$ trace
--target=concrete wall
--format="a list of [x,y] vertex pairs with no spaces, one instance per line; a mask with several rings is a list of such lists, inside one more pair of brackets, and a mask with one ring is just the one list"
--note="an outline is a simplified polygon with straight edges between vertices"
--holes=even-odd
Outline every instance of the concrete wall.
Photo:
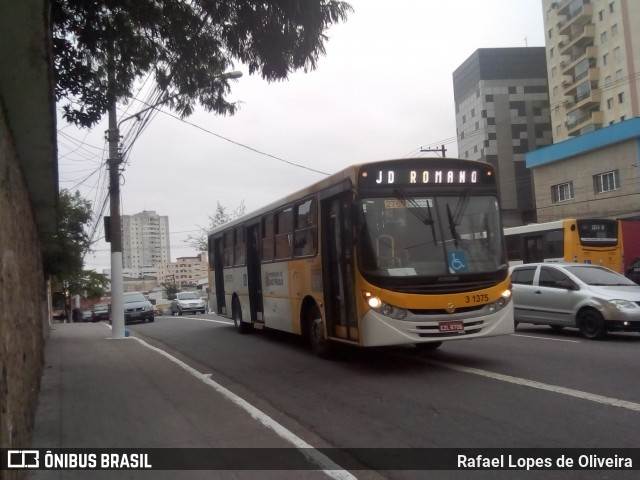
[[[40,379],[43,366],[44,329],[43,323],[47,317],[47,299],[38,234],[33,210],[12,133],[7,121],[4,103],[0,97],[0,411],[0,448],[22,448],[29,447],[38,397]],[[18,478],[17,472],[4,472],[7,478]]]

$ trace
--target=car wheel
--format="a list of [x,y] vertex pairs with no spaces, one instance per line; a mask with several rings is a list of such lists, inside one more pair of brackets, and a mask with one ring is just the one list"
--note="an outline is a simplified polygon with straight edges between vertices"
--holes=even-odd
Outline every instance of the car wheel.
[[584,337],[591,340],[597,340],[603,338],[607,333],[604,319],[598,311],[592,309],[588,309],[579,313],[577,320],[579,330]]

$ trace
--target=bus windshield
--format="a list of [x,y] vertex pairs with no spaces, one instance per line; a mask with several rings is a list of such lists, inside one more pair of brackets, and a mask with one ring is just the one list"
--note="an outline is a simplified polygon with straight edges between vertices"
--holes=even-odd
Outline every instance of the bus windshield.
[[459,196],[410,196],[398,189],[394,197],[361,199],[360,204],[361,209],[359,242],[361,267],[364,273],[380,276],[439,276],[494,272],[507,266],[503,248],[498,200],[493,196],[472,196],[468,194]]

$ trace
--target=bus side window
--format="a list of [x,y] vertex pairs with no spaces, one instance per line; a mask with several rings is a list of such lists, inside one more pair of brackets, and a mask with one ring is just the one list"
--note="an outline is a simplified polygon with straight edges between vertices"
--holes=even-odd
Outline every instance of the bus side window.
[[293,210],[291,206],[289,206],[275,213],[275,259],[278,260],[291,258],[293,251],[293,244],[292,240],[293,230]]
[[544,242],[544,258],[564,258],[564,234],[563,230],[551,230],[553,231],[546,232]]
[[273,261],[274,255],[274,229],[273,214],[268,214],[262,218],[262,262],[268,262]]
[[316,255],[317,249],[317,234],[316,205],[314,199],[309,199],[304,202],[296,206],[296,214],[295,218],[296,222],[294,237],[294,256],[299,257]]
[[224,257],[224,266],[227,267],[233,266],[234,245],[233,238],[233,231],[228,231],[224,233],[223,243],[224,243],[223,255]]
[[244,265],[246,256],[246,246],[244,232],[244,227],[240,226],[235,229],[234,235],[235,239],[234,250],[234,265]]

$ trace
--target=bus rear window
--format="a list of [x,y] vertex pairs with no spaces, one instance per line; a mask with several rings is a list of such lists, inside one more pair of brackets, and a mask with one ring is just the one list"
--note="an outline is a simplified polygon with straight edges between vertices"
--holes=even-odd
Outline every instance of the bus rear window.
[[585,219],[576,221],[581,245],[588,246],[614,246],[618,244],[618,230],[617,221],[613,220],[602,220],[604,219],[594,220]]

